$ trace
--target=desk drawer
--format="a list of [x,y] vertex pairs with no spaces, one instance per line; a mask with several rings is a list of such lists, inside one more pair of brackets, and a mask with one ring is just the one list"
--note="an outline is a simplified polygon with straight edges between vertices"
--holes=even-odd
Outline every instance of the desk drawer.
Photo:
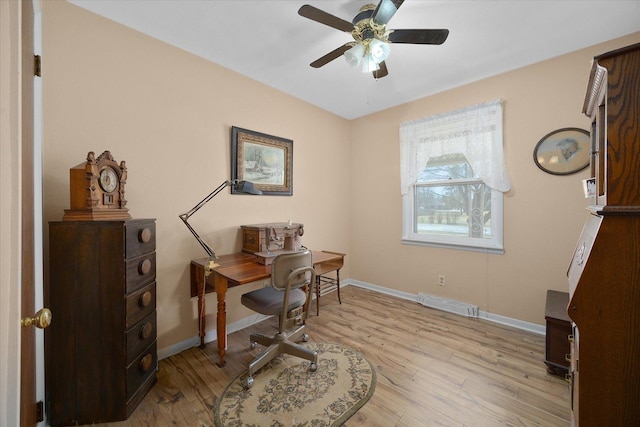
[[154,282],[149,285],[131,294],[126,297],[126,323],[125,328],[127,330],[137,323],[142,319],[155,310],[156,306],[156,283]]
[[127,365],[134,359],[147,347],[156,339],[157,331],[157,320],[156,311],[154,311],[126,332],[126,339]]

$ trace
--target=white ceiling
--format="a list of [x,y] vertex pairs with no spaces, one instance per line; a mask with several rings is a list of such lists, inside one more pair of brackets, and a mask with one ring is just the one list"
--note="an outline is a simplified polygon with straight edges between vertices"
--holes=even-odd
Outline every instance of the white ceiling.
[[465,1],[406,0],[387,25],[387,29],[446,28],[450,30],[449,39],[441,46],[393,44],[387,62],[389,75],[376,81],[371,75],[349,67],[341,57],[318,69],[308,66],[315,60],[352,39],[349,34],[299,16],[296,11],[304,4],[309,4],[350,22],[363,5],[378,1],[284,0],[67,0],[72,3],[223,66],[348,119],[355,118],[615,38],[640,31],[640,0],[623,1],[609,0],[531,0]]

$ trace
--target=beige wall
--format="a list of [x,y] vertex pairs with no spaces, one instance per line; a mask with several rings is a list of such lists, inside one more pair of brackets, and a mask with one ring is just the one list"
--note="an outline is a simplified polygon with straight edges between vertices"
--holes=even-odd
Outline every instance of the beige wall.
[[[593,56],[640,41],[640,33],[470,84],[353,121],[350,128],[352,144],[351,181],[351,278],[415,294],[421,292],[448,297],[479,305],[479,310],[539,324],[544,324],[544,306],[547,289],[567,291],[566,270],[586,215],[581,180],[589,176],[587,171],[567,176],[555,176],[542,172],[533,162],[533,149],[542,136],[553,130],[565,127],[589,128],[589,121],[581,112]],[[513,188],[504,196],[504,255],[401,245],[401,203],[399,173],[399,124],[405,121],[442,113],[497,98],[504,99],[504,144],[506,164]],[[439,273],[446,275],[446,287],[440,287],[437,283]],[[360,191],[373,183],[372,190]]]
[[[127,199],[133,217],[157,217],[158,346],[162,349],[185,341],[197,335],[196,305],[189,295],[189,260],[204,254],[178,217],[230,176],[230,127],[234,125],[294,140],[294,196],[282,197],[220,195],[192,218],[191,222],[220,255],[240,250],[239,225],[288,220],[305,223],[304,244],[315,249],[330,249],[348,252],[344,277],[412,293],[427,292],[478,304],[482,310],[542,325],[545,289],[566,289],[566,268],[585,215],[580,183],[586,172],[566,177],[546,175],[533,164],[532,151],[538,140],[549,131],[566,126],[588,127],[581,110],[592,55],[640,40],[639,34],[469,85],[353,121],[343,119],[190,54],[143,35],[64,2],[43,3],[45,221],[60,220],[69,203],[68,168],[84,161],[87,152],[109,149],[117,160],[126,160],[128,168]],[[505,255],[496,255],[401,245],[398,127],[400,122],[450,110],[501,97],[505,102],[505,152],[513,189],[505,197]],[[239,295],[252,287],[229,290],[228,319],[232,323],[252,314],[239,305]],[[214,296],[208,296],[209,330],[214,329]],[[438,274],[446,274],[447,287],[436,286]]]
[[[84,161],[88,151],[110,150],[117,161],[126,160],[128,171],[126,195],[131,214],[137,218],[157,218],[157,275],[158,347],[162,349],[197,335],[196,304],[189,296],[189,261],[206,255],[177,216],[188,210],[230,176],[230,126],[237,126],[293,140],[294,165],[293,174],[294,195],[290,197],[230,195],[226,190],[195,214],[190,222],[219,255],[241,250],[239,225],[290,220],[305,223],[304,245],[316,249],[330,249],[348,252],[349,164],[345,149],[348,145],[348,122],[338,117],[214,64],[114,23],[66,2],[43,2],[44,168],[44,221],[61,220],[64,210],[69,208],[69,168]],[[233,322],[251,314],[239,304],[239,296],[250,287],[229,290],[228,321]],[[215,330],[215,295],[208,295],[209,330]]]

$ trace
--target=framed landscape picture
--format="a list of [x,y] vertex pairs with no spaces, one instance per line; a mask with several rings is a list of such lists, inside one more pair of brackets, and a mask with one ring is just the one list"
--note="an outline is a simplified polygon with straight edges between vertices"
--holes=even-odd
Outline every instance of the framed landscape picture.
[[[292,177],[293,141],[288,139],[269,135],[233,126],[231,134],[232,152],[232,179],[249,181],[265,195],[292,195],[293,191]],[[232,193],[236,193],[232,186]]]

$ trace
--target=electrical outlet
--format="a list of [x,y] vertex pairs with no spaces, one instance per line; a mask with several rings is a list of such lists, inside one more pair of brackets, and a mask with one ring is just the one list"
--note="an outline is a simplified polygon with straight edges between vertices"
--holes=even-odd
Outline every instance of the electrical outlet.
[[445,286],[445,275],[439,275],[438,278],[438,284],[441,286]]

